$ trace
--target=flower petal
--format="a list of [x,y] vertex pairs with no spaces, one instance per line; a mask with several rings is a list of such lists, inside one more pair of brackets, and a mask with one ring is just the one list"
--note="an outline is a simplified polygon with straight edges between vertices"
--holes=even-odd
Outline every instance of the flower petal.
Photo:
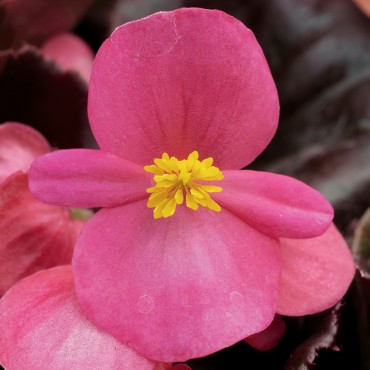
[[161,12],[140,20],[126,24],[118,28],[100,49],[94,63],[89,92],[89,115],[92,128],[100,147],[141,165],[151,164],[154,157],[160,157],[164,151],[183,160],[196,149],[202,158],[213,157],[217,167],[238,169],[249,163],[266,147],[276,130],[279,110],[277,92],[263,53],[252,32],[239,21],[224,13],[216,10],[194,9],[185,8],[170,12]]
[[32,161],[37,157],[50,151],[50,147],[46,140],[39,132],[32,128],[23,124],[14,122],[8,122],[0,125],[0,182],[4,181],[6,177],[19,170],[27,170]]
[[42,201],[50,204],[74,207],[84,207],[88,208],[117,206],[147,197],[146,189],[152,185],[151,175],[145,172],[143,168],[113,154],[98,150],[77,149],[73,150],[62,150],[48,154],[37,159],[32,165],[30,171],[30,189],[33,195]]
[[63,266],[40,272],[23,280],[9,290],[0,301],[0,361],[3,366],[8,369],[26,370],[30,369],[45,370],[60,370],[69,369],[88,370],[92,369],[119,370],[150,370],[154,369],[154,363],[142,357],[107,334],[102,332],[86,319],[79,308],[74,291],[72,269],[68,266]]
[[308,238],[320,235],[329,227],[333,217],[333,210],[331,206],[320,193],[307,185],[291,177],[264,172],[254,171],[224,171],[224,180],[217,183],[223,188],[223,192],[212,194],[212,198],[221,205],[234,213],[251,226],[272,237],[303,238]]
[[47,205],[38,201],[30,194],[27,184],[27,175],[20,171],[7,178],[0,187],[0,296],[20,279],[39,270],[58,265],[70,263],[72,258],[73,249],[81,227],[81,221],[70,221],[68,209]]
[[316,313],[322,311],[335,305],[345,294],[353,278],[355,270],[353,260],[348,246],[343,238],[334,225],[331,225],[329,229],[321,236],[315,238],[302,240],[281,239],[282,253],[282,278],[277,312],[283,315],[298,316]]
[[280,273],[279,247],[275,240],[257,232],[226,210],[218,213],[202,208],[195,212],[183,206],[179,207],[174,216],[167,219],[154,219],[151,210],[141,201],[118,208],[101,210],[87,223],[77,244],[73,260],[76,282],[76,290],[81,306],[91,320],[104,329],[145,356],[159,361],[172,362],[184,361],[190,358],[203,356],[228,346],[268,326],[274,317],[276,296]]

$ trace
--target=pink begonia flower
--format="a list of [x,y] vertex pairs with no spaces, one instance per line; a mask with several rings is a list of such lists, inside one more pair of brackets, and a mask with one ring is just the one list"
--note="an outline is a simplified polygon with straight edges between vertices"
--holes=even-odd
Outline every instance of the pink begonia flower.
[[64,71],[77,72],[87,84],[89,82],[94,55],[90,47],[82,39],[75,35],[70,33],[62,33],[48,39],[40,48],[41,53],[46,57],[51,59]]
[[39,272],[20,281],[7,292],[0,301],[0,363],[7,369],[26,370],[30,369],[45,370],[62,370],[66,369],[85,370],[97,369],[102,370],[153,370],[155,363],[140,356],[131,349],[97,328],[84,316],[79,307],[74,290],[72,270],[70,266],[60,266],[52,269]]
[[33,197],[29,191],[27,171],[30,164],[36,157],[49,151],[50,147],[46,140],[35,130],[25,125],[13,122],[0,125],[0,277],[0,296],[20,279],[37,271],[57,265],[71,263],[74,245],[84,223],[77,220],[71,220],[69,210],[61,207],[50,206],[40,202]]
[[118,28],[99,50],[91,75],[88,106],[91,126],[101,150],[63,150],[41,157],[30,166],[31,190],[39,199],[52,204],[86,207],[103,207],[86,225],[77,243],[73,259],[77,295],[83,310],[97,325],[147,357],[166,362],[174,362],[207,355],[265,329],[273,321],[279,297],[282,253],[279,238],[311,238],[323,234],[331,223],[333,209],[318,192],[294,178],[269,173],[237,170],[252,162],[270,141],[276,130],[279,110],[277,92],[263,53],[252,32],[241,23],[224,12],[190,8],[158,13]]

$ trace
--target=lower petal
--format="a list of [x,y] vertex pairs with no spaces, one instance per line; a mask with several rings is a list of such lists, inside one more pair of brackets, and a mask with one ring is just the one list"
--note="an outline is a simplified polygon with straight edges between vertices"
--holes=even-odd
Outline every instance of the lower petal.
[[228,346],[250,335],[260,331],[270,324],[275,313],[280,271],[279,245],[276,240],[259,233],[226,210],[219,213],[204,209],[193,211],[185,207],[179,207],[174,216],[167,219],[154,219],[151,210],[147,208],[143,200],[118,208],[100,210],[86,225],[77,244],[73,262],[76,279],[76,290],[81,306],[91,320],[121,341],[127,343],[144,356],[160,361],[173,362],[204,356]]
[[69,369],[88,370],[92,369],[109,370],[150,370],[154,369],[154,363],[140,356],[129,348],[95,327],[81,312],[76,299],[74,291],[72,269],[67,266],[63,266],[40,272],[23,280],[9,290],[0,301],[0,363],[7,369],[27,370],[31,369],[44,370],[60,370]]
[[322,236],[310,239],[301,240],[281,239],[282,261],[282,275],[277,312],[282,315],[297,316],[312,314],[325,310],[335,305],[345,294],[353,278],[355,270],[353,260],[349,249],[345,241],[334,225],[332,224],[329,228]]
[[212,194],[213,199],[256,229],[272,237],[279,238],[283,237],[290,238],[311,238],[322,234],[329,226],[333,217],[333,210],[331,206],[320,193],[302,182],[291,177],[265,172],[245,170],[247,171],[223,171],[224,179],[217,183],[224,190],[220,193]]

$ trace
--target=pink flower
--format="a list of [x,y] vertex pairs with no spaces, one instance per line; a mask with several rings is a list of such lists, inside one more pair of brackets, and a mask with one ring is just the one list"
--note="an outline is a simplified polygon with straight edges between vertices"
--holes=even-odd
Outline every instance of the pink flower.
[[8,291],[0,301],[0,363],[8,369],[26,370],[30,369],[45,370],[60,370],[65,369],[88,370],[92,369],[109,370],[153,370],[155,363],[142,357],[129,348],[112,337],[96,328],[91,322],[87,320],[79,308],[74,289],[72,270],[70,266],[60,266],[52,269],[39,272],[19,282]]
[[[86,207],[104,207],[86,225],[77,243],[73,260],[77,295],[83,310],[97,325],[147,357],[166,362],[181,361],[209,354],[263,330],[271,323],[275,314],[285,310],[297,287],[280,281],[283,267],[294,273],[289,257],[309,275],[293,278],[310,284],[308,291],[321,288],[321,275],[311,269],[304,252],[300,258],[291,246],[301,241],[279,242],[280,238],[300,239],[313,238],[324,233],[330,225],[333,215],[332,208],[318,192],[293,178],[269,173],[237,170],[253,161],[273,137],[278,121],[278,97],[266,60],[253,34],[240,22],[222,12],[198,9],[181,9],[173,12],[163,12],[119,27],[102,46],[94,63],[90,82],[89,111],[91,126],[101,150],[65,150],[46,155],[35,161],[31,169],[31,190],[39,199],[52,204]],[[341,298],[350,281],[347,275],[332,285],[329,300],[321,292],[319,306],[312,298],[292,304],[307,313],[326,306]],[[347,250],[338,259],[353,272],[353,263]],[[323,245],[316,253],[326,259],[328,255]],[[331,251],[343,248],[333,243]],[[289,252],[283,252],[286,243]]]
[[68,209],[44,204],[35,199],[29,191],[27,170],[30,164],[37,156],[47,153],[50,149],[49,144],[36,130],[22,124],[11,122],[0,125],[0,277],[0,296],[20,279],[39,270],[62,264],[70,263],[74,245],[84,222],[71,220]]

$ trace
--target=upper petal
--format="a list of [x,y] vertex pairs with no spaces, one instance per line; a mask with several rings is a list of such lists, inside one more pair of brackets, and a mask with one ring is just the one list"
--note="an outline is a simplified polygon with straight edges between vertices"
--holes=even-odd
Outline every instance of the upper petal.
[[56,151],[41,157],[34,161],[30,170],[30,190],[36,198],[46,203],[74,207],[109,207],[116,206],[147,197],[146,189],[151,186],[151,175],[145,172],[143,168],[131,162],[125,160],[113,154],[98,150],[80,149]]
[[8,122],[0,125],[0,182],[4,181],[6,177],[19,170],[27,170],[32,161],[37,157],[50,151],[50,147],[47,141],[39,132],[32,128],[23,124],[14,122]]
[[154,219],[151,210],[147,208],[143,200],[117,208],[101,210],[87,223],[77,244],[73,260],[78,298],[84,311],[96,324],[147,357],[166,362],[181,361],[215,352],[263,329],[270,324],[275,313],[276,296],[280,273],[279,248],[277,241],[257,232],[226,210],[218,213],[204,209],[193,211],[182,205],[170,219]]
[[349,248],[341,235],[333,224],[332,224],[326,232],[321,236],[315,238],[302,240],[281,239],[282,261],[282,277],[277,312],[283,315],[298,316],[312,314],[325,310],[335,305],[345,294],[353,278],[355,270],[354,263]]
[[86,319],[79,308],[74,291],[72,269],[68,266],[63,266],[40,272],[23,280],[9,290],[0,301],[0,362],[7,369],[27,370],[31,369],[44,370],[62,370],[69,369],[88,370],[92,369],[111,370],[150,370],[154,369],[154,363],[140,356],[128,347],[119,342],[107,334],[102,332]]
[[196,149],[202,158],[213,157],[216,165],[225,168],[239,169],[249,163],[266,147],[276,130],[279,110],[277,92],[263,53],[252,32],[239,21],[220,11],[184,8],[171,12],[161,12],[140,20],[126,24],[118,28],[100,49],[94,63],[89,93],[89,113],[92,129],[101,148],[116,153],[124,158],[143,165],[148,164],[165,151],[181,160]]
[[223,171],[224,179],[217,183],[224,190],[211,196],[222,206],[233,212],[243,220],[260,231],[273,237],[308,238],[320,235],[329,227],[333,217],[333,210],[331,206],[319,192],[300,181],[287,176],[264,172],[254,171]]

